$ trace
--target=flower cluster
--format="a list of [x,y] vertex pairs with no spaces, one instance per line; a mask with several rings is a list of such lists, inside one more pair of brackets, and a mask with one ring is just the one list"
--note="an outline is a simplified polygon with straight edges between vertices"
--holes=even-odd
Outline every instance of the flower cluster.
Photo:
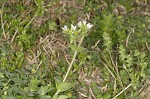
[[85,27],[88,31],[89,30],[94,26],[92,24],[88,23],[85,21],[81,22],[81,20],[78,24],[79,27],[81,28]]
[[[84,29],[89,30],[94,26],[92,24],[88,23],[86,22],[88,21],[82,21],[81,23],[81,20],[78,24],[78,26],[82,31],[82,28],[86,28]],[[69,28],[65,25],[62,29],[63,31],[67,31],[72,30],[72,32],[76,31],[77,30],[77,26],[75,26],[71,24],[71,28]]]
[[80,21],[77,25],[77,26],[71,24],[71,27],[70,28],[65,25],[62,29],[64,33],[69,35],[70,39],[70,43],[72,44],[74,42],[79,38],[82,36],[86,36],[87,32],[93,27],[93,25],[89,23],[86,22],[88,21],[81,21],[83,22]]

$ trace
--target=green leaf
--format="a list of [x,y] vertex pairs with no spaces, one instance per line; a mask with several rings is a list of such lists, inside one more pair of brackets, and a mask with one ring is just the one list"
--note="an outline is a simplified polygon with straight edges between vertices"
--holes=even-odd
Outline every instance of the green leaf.
[[85,51],[85,48],[84,47],[81,47],[77,48],[78,53],[79,52],[81,52]]
[[52,99],[52,97],[47,95],[45,95],[40,98],[41,99]]
[[60,99],[65,99],[69,98],[69,97],[65,95],[61,95],[57,98]]
[[39,87],[38,86],[39,82],[40,84],[40,80],[35,79],[31,79],[29,84],[28,85],[29,87],[28,88],[32,91],[37,91]]
[[110,99],[111,95],[107,93],[107,95],[106,93],[103,97],[103,99]]
[[74,51],[76,51],[78,49],[76,45],[71,45],[70,48]]
[[47,24],[49,24],[49,29],[52,30],[56,31],[57,29],[57,25],[55,21],[51,21]]
[[4,76],[5,78],[4,73],[0,73],[0,78],[4,78]]
[[8,96],[2,95],[4,96],[0,96],[3,98],[0,98],[1,99],[14,99],[16,98],[12,96]]
[[44,86],[44,88],[42,85],[41,87],[38,91],[39,94],[41,95],[45,95],[48,91],[49,87],[48,89],[48,86]]
[[54,95],[52,99],[58,99],[58,95]]
[[80,46],[81,47],[79,47],[75,45],[71,45],[71,49],[74,51],[82,52],[85,51],[85,48]]
[[55,88],[50,88],[49,86],[45,86],[43,87],[42,85],[41,87],[38,91],[39,95],[43,95],[42,96],[49,92],[50,91],[51,91]]
[[63,92],[67,90],[68,90],[73,87],[73,84],[72,84],[68,82],[63,82],[59,84],[57,88],[57,89],[59,92]]

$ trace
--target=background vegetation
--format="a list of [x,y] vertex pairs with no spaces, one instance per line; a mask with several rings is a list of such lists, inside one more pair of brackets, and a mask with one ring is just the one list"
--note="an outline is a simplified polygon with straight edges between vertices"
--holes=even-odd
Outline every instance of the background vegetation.
[[[77,99],[150,99],[150,30],[150,0],[0,0],[0,16],[1,20],[0,29],[0,99]],[[70,26],[71,24],[75,25],[79,22],[85,20],[89,23],[93,24],[92,28],[85,37],[81,46],[81,49],[73,49],[69,36],[63,33],[62,27],[65,25]],[[63,81],[64,77],[73,58],[74,50],[78,52],[73,65],[68,75],[67,79]],[[80,37],[75,39],[75,43],[79,45]]]

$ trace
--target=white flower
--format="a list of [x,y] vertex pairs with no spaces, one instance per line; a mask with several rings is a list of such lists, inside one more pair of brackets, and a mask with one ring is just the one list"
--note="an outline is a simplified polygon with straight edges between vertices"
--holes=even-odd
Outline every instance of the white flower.
[[69,28],[65,25],[62,29],[62,30],[67,31],[68,29]]
[[74,30],[75,31],[77,27],[71,24],[71,30]]
[[90,29],[94,26],[92,24],[88,23],[87,25],[87,29]]
[[81,25],[86,25],[87,22],[86,21],[82,21],[81,23],[81,20],[78,24],[79,27],[83,26]]
[[83,26],[82,25],[81,20],[78,24],[79,27]]
[[83,21],[83,25],[86,25],[87,21]]
[[92,24],[88,23],[86,22],[88,21],[82,21],[81,23],[81,20],[78,24],[78,25],[81,29],[82,26],[86,26],[88,30],[92,28],[94,26]]

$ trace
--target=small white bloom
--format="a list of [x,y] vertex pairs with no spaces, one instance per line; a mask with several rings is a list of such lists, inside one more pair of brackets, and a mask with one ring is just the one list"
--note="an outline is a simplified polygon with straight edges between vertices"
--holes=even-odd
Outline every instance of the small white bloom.
[[78,26],[81,27],[85,25],[87,26],[87,29],[90,29],[94,26],[92,24],[88,23],[86,23],[88,22],[84,20],[84,21],[81,22],[81,20],[78,24]]
[[74,30],[75,31],[77,27],[71,24],[71,30]]
[[65,25],[62,29],[62,30],[67,31],[68,29],[69,28]]
[[86,25],[87,21],[84,20],[83,23],[83,25]]
[[78,26],[81,27],[84,25],[86,25],[87,21],[84,20],[84,21],[81,22],[81,20],[78,24]]
[[88,23],[87,25],[87,29],[90,29],[94,26],[92,24]]
[[78,24],[79,27],[81,27],[82,23],[81,24],[81,20]]

